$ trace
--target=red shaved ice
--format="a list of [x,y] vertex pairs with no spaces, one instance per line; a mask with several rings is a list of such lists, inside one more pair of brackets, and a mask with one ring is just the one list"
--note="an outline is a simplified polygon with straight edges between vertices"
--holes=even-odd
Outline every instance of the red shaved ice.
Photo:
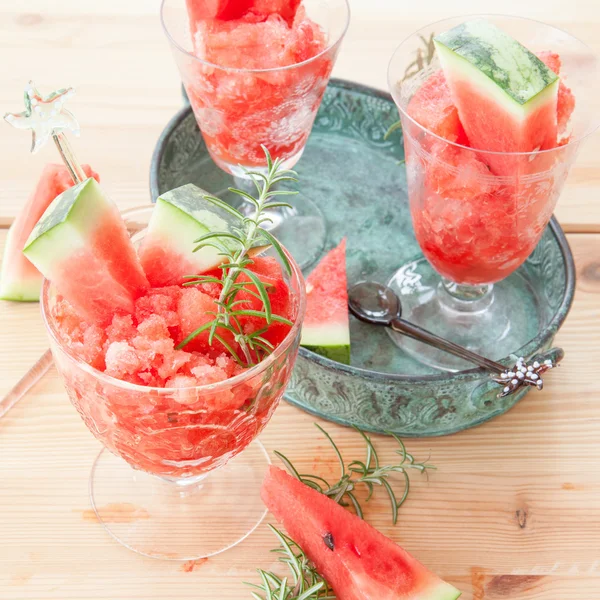
[[[223,1],[198,4],[189,0],[193,53],[201,62],[182,65],[182,77],[190,102],[208,148],[218,164],[256,166],[264,165],[264,154],[260,145],[265,145],[272,155],[284,160],[299,155],[306,142],[328,81],[338,46],[331,47],[329,53],[327,34],[321,26],[309,18],[299,0],[256,0],[240,3],[233,12],[230,5]],[[293,65],[299,65],[293,69],[285,68]]]
[[408,104],[407,113],[420,125],[433,133],[449,141],[464,145],[469,143],[459,118],[458,113],[452,99],[451,93],[442,70],[439,70],[431,75],[416,92]]
[[[570,88],[566,84],[562,76],[559,85],[557,104],[557,121],[559,134],[565,134],[572,114],[575,108],[575,98]],[[562,66],[562,62],[558,54],[549,51],[545,51],[538,54],[538,57],[553,71],[558,75]],[[563,145],[565,140],[561,140],[558,145]]]

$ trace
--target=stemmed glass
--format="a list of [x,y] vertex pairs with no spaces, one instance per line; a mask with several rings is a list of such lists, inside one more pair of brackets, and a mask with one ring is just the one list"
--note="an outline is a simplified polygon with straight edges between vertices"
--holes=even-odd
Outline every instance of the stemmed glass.
[[[533,20],[499,16],[484,16],[534,52],[550,51],[559,54],[562,61],[561,76],[575,96],[575,109],[559,146],[549,150],[525,153],[484,152],[449,141],[420,125],[410,114],[410,100],[424,82],[441,68],[432,40],[434,36],[474,17],[451,18],[429,25],[410,36],[396,49],[389,66],[389,87],[400,112],[405,151],[408,197],[416,238],[426,258],[402,265],[388,283],[400,295],[405,318],[478,353],[493,359],[501,358],[528,342],[526,322],[536,316],[528,312],[523,297],[529,294],[526,281],[517,274],[506,280],[528,257],[541,239],[582,141],[598,127],[598,99],[599,60],[586,45],[565,32]],[[393,341],[424,364],[450,371],[469,368],[465,362],[392,332]],[[500,164],[501,175],[494,174],[494,167]],[[490,123],[490,137],[498,134]]]
[[[300,8],[313,23],[317,24],[325,35],[325,46],[317,55],[283,67],[261,68],[237,68],[211,63],[198,57],[193,48],[202,44],[189,21],[186,0],[163,0],[161,10],[163,27],[171,46],[185,88],[208,151],[216,164],[234,177],[230,184],[249,193],[254,188],[245,170],[266,171],[267,167],[261,145],[265,145],[273,156],[283,160],[283,168],[290,169],[300,160],[349,23],[350,12],[347,0],[304,0]],[[292,200],[293,208],[273,208],[268,215],[272,222],[271,231],[290,251],[302,267],[309,265],[319,256],[326,240],[326,222],[317,205],[330,199],[323,197],[307,197],[299,193]],[[260,24],[263,39],[255,39],[256,31],[246,24],[233,42],[231,38],[212,35],[210,44],[222,44],[219,56],[225,62],[224,54],[242,55],[250,61],[261,55],[272,62],[277,53],[285,52],[280,41],[269,37],[267,24]],[[240,199],[226,191],[210,190],[223,199],[239,205]],[[307,26],[302,35],[314,36],[314,31]],[[251,210],[250,206],[238,206],[239,211]]]
[[[259,525],[266,513],[260,497],[260,488],[269,459],[257,437],[269,421],[285,390],[296,358],[306,303],[305,286],[299,267],[288,254],[293,269],[288,281],[293,310],[293,326],[283,342],[260,364],[222,382],[190,388],[156,388],[132,384],[109,376],[84,362],[64,343],[53,315],[56,293],[47,280],[42,291],[42,310],[55,363],[70,399],[90,430],[105,446],[95,461],[90,479],[90,496],[97,517],[111,535],[125,546],[144,555],[163,559],[190,560],[216,554],[239,543]],[[144,207],[123,213],[130,231],[142,230],[132,239],[140,241],[153,209]]]

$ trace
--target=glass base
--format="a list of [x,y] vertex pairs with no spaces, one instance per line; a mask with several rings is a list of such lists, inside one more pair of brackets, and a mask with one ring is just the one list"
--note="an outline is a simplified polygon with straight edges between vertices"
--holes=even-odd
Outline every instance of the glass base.
[[[402,306],[402,318],[492,360],[500,359],[512,353],[529,341],[531,326],[528,322],[532,317],[524,302],[521,289],[505,280],[493,285],[474,288],[445,283],[424,258],[405,265],[394,274],[388,284],[399,296]],[[394,343],[421,363],[445,371],[453,372],[474,368],[474,364],[388,329],[387,330]]]
[[180,483],[165,480],[131,468],[127,463],[106,450],[102,450],[95,461],[90,478],[90,494],[92,505],[97,517],[109,534],[126,547],[148,557],[169,560],[194,560],[218,554],[238,544],[254,531],[264,518],[267,512],[260,497],[260,490],[270,459],[261,443],[255,440],[247,449],[224,466],[204,476]]
[[[273,221],[263,223],[263,227],[271,232],[291,254],[302,269],[309,267],[320,257],[326,242],[326,224],[324,216],[319,207],[301,192],[295,195],[278,197],[277,200],[288,202],[293,208],[281,208],[273,209],[264,214]],[[227,191],[218,194],[220,198],[230,203],[246,216],[253,215],[253,208],[249,202],[241,201],[240,197]],[[234,186],[242,189],[251,193],[256,193],[254,186],[250,189],[247,182],[236,178]]]

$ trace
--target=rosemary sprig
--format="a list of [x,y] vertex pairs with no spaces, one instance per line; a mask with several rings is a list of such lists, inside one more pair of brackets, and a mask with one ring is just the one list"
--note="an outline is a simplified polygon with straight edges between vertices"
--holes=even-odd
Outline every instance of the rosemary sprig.
[[[408,470],[414,469],[423,473],[436,468],[425,461],[417,463],[412,454],[408,453],[404,444],[396,435],[390,433],[400,447],[395,452],[402,458],[396,465],[381,465],[379,457],[370,438],[360,428],[354,427],[366,444],[366,461],[353,460],[347,464],[338,447],[328,433],[316,423],[315,425],[328,439],[339,461],[341,473],[337,482],[332,485],[321,476],[300,473],[288,458],[279,452],[275,452],[290,473],[304,483],[333,499],[343,506],[352,506],[359,517],[363,518],[362,508],[354,493],[356,487],[362,484],[368,489],[367,501],[371,498],[376,485],[382,486],[389,496],[392,504],[392,517],[395,525],[397,521],[398,510],[409,494],[410,486]],[[282,578],[271,572],[259,570],[261,584],[248,584],[257,591],[252,591],[253,600],[335,600],[335,595],[325,580],[316,570],[301,548],[290,538],[272,526],[269,526],[279,540],[280,547],[272,551],[280,555],[279,560],[287,566],[292,575]],[[388,479],[393,473],[402,473],[404,480],[404,491],[398,500]]]
[[[300,473],[286,456],[279,452],[275,452],[290,473],[308,486],[333,499],[343,506],[352,506],[358,517],[363,518],[363,508],[355,493],[356,488],[362,485],[366,487],[368,492],[365,502],[369,501],[374,493],[375,485],[383,487],[390,499],[393,524],[397,524],[398,510],[407,499],[410,489],[409,470],[415,470],[423,473],[436,468],[425,461],[417,462],[412,454],[408,453],[402,440],[394,434],[390,434],[400,446],[396,453],[402,458],[397,464],[387,465],[381,465],[379,457],[370,438],[363,431],[356,427],[354,428],[364,440],[366,445],[366,461],[354,460],[346,464],[338,447],[328,433],[320,425],[314,424],[327,438],[338,459],[340,467],[340,475],[338,480],[332,484],[322,477],[317,475]],[[403,491],[401,495],[397,496],[388,479],[394,473],[401,474],[403,481]]]
[[299,546],[290,538],[271,525],[268,526],[279,540],[281,546],[271,551],[279,555],[279,561],[287,566],[291,574],[290,577],[281,578],[273,573],[258,569],[262,584],[246,584],[257,590],[250,593],[255,600],[335,600],[335,596],[327,583],[320,574],[316,572],[315,568]]
[[[221,268],[221,277],[202,275],[188,277],[185,286],[198,285],[210,283],[221,285],[221,291],[213,319],[187,336],[176,348],[181,349],[201,333],[208,331],[210,345],[216,338],[240,365],[247,367],[258,363],[274,349],[271,343],[262,336],[272,322],[278,322],[292,325],[291,321],[272,312],[267,286],[248,267],[253,263],[250,253],[255,246],[270,245],[275,249],[288,273],[291,274],[291,267],[286,255],[276,238],[261,226],[270,220],[267,214],[272,208],[291,207],[287,202],[278,201],[275,197],[297,194],[293,191],[272,189],[275,185],[285,181],[297,182],[296,172],[282,168],[282,161],[278,159],[273,160],[267,148],[262,146],[267,160],[268,174],[246,170],[257,190],[256,197],[245,191],[234,188],[228,189],[253,205],[255,214],[247,218],[237,210],[218,198],[211,196],[204,196],[207,201],[228,212],[238,220],[239,225],[228,231],[208,233],[195,240],[194,252],[206,247],[216,248],[224,258]],[[242,316],[260,317],[265,320],[266,327],[249,334],[244,331],[239,321]],[[244,306],[250,303],[249,299],[236,299],[241,291],[260,300],[262,304],[262,310],[252,310]],[[239,346],[243,356],[239,356],[232,346],[226,342],[223,334],[228,331]],[[244,275],[245,281],[238,281],[239,276]]]

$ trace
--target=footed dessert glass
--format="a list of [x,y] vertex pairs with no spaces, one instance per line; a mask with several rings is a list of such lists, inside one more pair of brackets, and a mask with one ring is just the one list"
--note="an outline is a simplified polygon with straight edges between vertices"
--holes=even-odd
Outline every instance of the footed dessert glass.
[[[557,148],[526,153],[481,151],[449,140],[420,125],[413,117],[415,110],[427,111],[429,106],[410,104],[425,81],[436,86],[423,101],[435,103],[439,91],[441,68],[432,37],[474,17],[446,19],[421,29],[404,41],[395,52],[389,66],[389,86],[400,113],[405,152],[408,196],[415,234],[425,258],[401,266],[388,283],[401,298],[404,318],[489,358],[499,359],[525,344],[522,323],[531,316],[524,312],[520,294],[527,293],[527,282],[505,281],[531,255],[549,221],[581,143],[598,125],[598,112],[595,108],[598,95],[599,59],[581,42],[561,30],[529,19],[484,15],[485,19],[495,24],[535,53],[548,51],[559,54],[562,65],[560,75],[575,97],[575,109],[563,132]],[[449,371],[455,371],[470,367],[468,363],[390,331],[393,341],[423,363]],[[448,131],[457,125],[456,116],[449,111],[439,116],[438,125]],[[562,88],[559,92],[559,112],[567,109],[560,103],[572,99]],[[501,135],[490,122],[489,136]],[[431,83],[433,74],[439,83]]]
[[[266,173],[267,165],[261,145],[265,145],[272,156],[283,160],[283,168],[290,169],[299,161],[311,130],[349,22],[350,12],[347,0],[304,0],[298,10],[306,12],[307,21],[299,27],[293,38],[278,38],[282,33],[279,20],[256,23],[236,21],[215,21],[200,33],[190,21],[185,0],[163,0],[161,11],[163,27],[171,46],[189,100],[210,155],[219,167],[233,176],[232,185],[251,193],[255,189],[246,173],[247,169]],[[270,210],[271,230],[303,267],[313,262],[320,254],[326,240],[326,224],[317,204],[328,201],[327,197],[308,198],[300,194],[292,198],[293,209],[282,208]],[[299,50],[293,53],[294,59],[305,54],[310,57],[282,67],[261,68],[256,65],[277,63],[276,55],[294,51],[288,46],[315,37],[313,25],[324,33],[324,47],[314,56]],[[198,57],[193,49],[205,45],[222,64],[214,64]],[[239,205],[239,198],[223,190],[218,196]],[[241,62],[253,68],[235,68],[224,64],[228,59],[238,67]]]
[[[105,446],[95,461],[90,478],[90,497],[97,517],[111,535],[128,548],[147,556],[166,559],[189,560],[217,554],[239,543],[257,527],[266,513],[260,497],[260,488],[269,459],[262,445],[255,439],[267,424],[280,400],[290,377],[297,353],[306,301],[304,282],[297,264],[291,259],[292,273],[288,283],[295,313],[294,324],[286,338],[263,362],[230,379],[214,384],[190,388],[155,388],[132,384],[111,377],[82,361],[62,341],[51,315],[55,292],[51,284],[45,280],[42,295],[42,310],[55,363],[70,399],[90,430]],[[133,239],[139,241],[149,220],[152,207],[128,210],[123,216],[131,232],[139,231]]]

